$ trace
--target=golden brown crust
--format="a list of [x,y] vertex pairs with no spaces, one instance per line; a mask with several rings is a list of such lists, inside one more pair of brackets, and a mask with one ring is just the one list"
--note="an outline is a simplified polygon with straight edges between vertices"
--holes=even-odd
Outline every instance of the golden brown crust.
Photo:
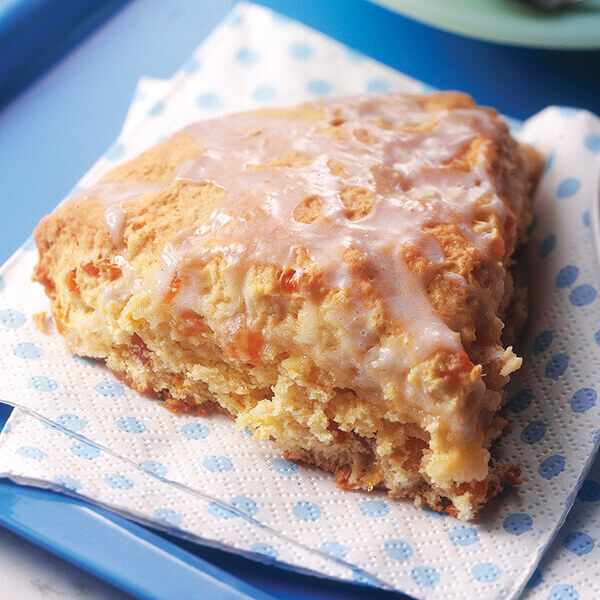
[[[154,185],[121,202],[125,217],[121,241],[102,226],[105,204],[98,197],[75,198],[41,221],[34,235],[41,256],[33,277],[45,287],[58,330],[76,353],[103,359],[131,388],[162,397],[170,410],[202,415],[218,409],[256,432],[256,437],[269,437],[293,459],[310,462],[334,473],[341,487],[369,490],[378,487],[463,518],[472,518],[508,477],[517,480],[513,466],[489,464],[489,448],[506,423],[498,416],[508,375],[521,361],[500,342],[505,320],[510,321],[510,337],[525,315],[522,293],[513,287],[509,269],[515,247],[525,240],[533,191],[542,164],[534,150],[518,145],[500,125],[493,136],[477,135],[446,167],[465,174],[481,163],[503,203],[504,218],[485,207],[485,197],[473,216],[472,230],[486,232],[491,251],[487,255],[453,222],[429,223],[423,230],[437,242],[444,259],[426,285],[426,298],[450,329],[460,335],[462,352],[438,351],[424,361],[411,358],[411,336],[390,314],[390,309],[374,281],[375,266],[361,250],[350,246],[341,257],[355,283],[352,300],[346,290],[332,289],[306,249],[299,247],[288,267],[255,262],[245,265],[243,286],[232,274],[232,268],[223,257],[181,263],[162,296],[146,286],[133,293],[131,281],[147,281],[148,274],[158,272],[162,250],[189,225],[205,223],[226,193],[217,185],[172,178],[177,166],[205,151],[188,133],[179,134],[107,174],[102,181]],[[356,367],[335,359],[350,334],[339,319],[357,300],[364,308],[363,318],[372,334],[371,349],[405,354],[410,365],[383,390],[357,383]],[[435,128],[438,111],[474,109],[473,100],[461,94],[443,93],[417,99],[433,118],[420,124],[395,123],[379,118],[377,128],[427,132]],[[349,172],[337,156],[327,161],[327,170],[341,182],[341,197],[348,221],[361,220],[374,208],[373,192],[345,182]],[[431,261],[417,244],[402,245],[402,258],[408,270],[418,278],[431,271]],[[258,111],[266,117],[317,122],[324,117],[318,106]],[[301,201],[293,212],[296,221],[310,225],[323,218],[321,201],[316,194]],[[453,418],[466,429],[474,422],[475,436],[465,441],[439,416],[451,406]],[[307,165],[307,156],[294,151],[269,162],[292,169]],[[408,189],[409,182],[393,169],[377,181],[398,190]],[[334,115],[323,129],[325,135],[343,139],[343,117]],[[178,300],[192,287],[203,305],[186,306]],[[372,142],[368,129],[357,128],[352,134],[368,147]],[[253,326],[236,318],[252,307]]]

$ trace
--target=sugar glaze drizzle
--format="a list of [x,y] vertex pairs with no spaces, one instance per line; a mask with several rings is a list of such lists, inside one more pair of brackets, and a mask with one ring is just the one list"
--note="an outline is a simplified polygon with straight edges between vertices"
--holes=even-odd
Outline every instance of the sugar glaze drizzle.
[[[497,138],[501,124],[484,111],[476,109],[425,111],[417,99],[399,94],[379,94],[314,102],[315,118],[289,118],[267,113],[244,113],[191,125],[184,130],[204,150],[201,154],[178,165],[171,179],[198,184],[212,184],[225,192],[208,219],[183,229],[165,246],[155,282],[163,295],[183,264],[201,264],[216,256],[247,270],[252,263],[269,264],[288,269],[300,248],[308,254],[332,289],[346,289],[351,297],[358,282],[350,264],[342,258],[347,249],[357,249],[369,260],[374,285],[390,313],[411,336],[414,358],[421,361],[441,349],[456,352],[462,351],[459,335],[448,326],[427,300],[426,287],[445,259],[437,239],[423,228],[443,223],[455,224],[467,239],[489,256],[491,234],[474,232],[473,221],[493,213],[503,220],[507,211],[483,165],[467,170],[451,163],[461,157],[476,137]],[[95,195],[108,203],[103,222],[115,240],[122,236],[125,217],[121,204],[133,191],[115,192],[114,185],[106,195],[95,190]],[[347,188],[357,188],[373,196],[373,204],[366,217],[350,220],[341,193]],[[319,200],[319,217],[309,223],[297,221],[293,214],[298,205],[311,196]],[[407,268],[402,252],[409,245],[419,250],[430,266],[418,275]],[[183,293],[181,304],[191,300]]]

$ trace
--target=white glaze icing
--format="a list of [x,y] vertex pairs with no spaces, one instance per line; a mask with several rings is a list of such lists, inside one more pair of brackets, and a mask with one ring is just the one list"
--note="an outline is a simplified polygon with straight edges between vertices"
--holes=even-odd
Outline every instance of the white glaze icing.
[[106,207],[103,214],[102,219],[103,224],[113,240],[118,243],[122,240],[126,216],[125,212],[122,207],[123,202],[127,199],[158,191],[162,188],[161,184],[132,181],[121,182],[107,181],[98,183],[85,190],[76,196],[74,200],[80,199],[85,201],[90,198],[96,198],[102,201]]
[[[414,356],[421,361],[437,350],[463,351],[458,334],[451,330],[427,300],[426,288],[445,257],[436,239],[423,228],[441,223],[454,223],[473,244],[490,255],[490,233],[473,231],[472,223],[493,213],[503,220],[506,210],[482,164],[468,170],[450,164],[464,153],[478,135],[496,139],[502,124],[480,109],[425,111],[416,99],[398,94],[380,94],[313,103],[322,116],[312,120],[291,119],[271,114],[244,113],[192,125],[183,130],[205,150],[195,158],[181,162],[168,182],[182,180],[197,184],[211,183],[224,191],[223,197],[207,220],[183,229],[165,246],[156,279],[159,292],[165,295],[182,261],[201,263],[215,256],[224,256],[229,264],[247,270],[252,263],[273,264],[287,269],[300,248],[307,252],[333,289],[347,289],[352,299],[357,277],[342,256],[345,250],[356,247],[367,257],[373,270],[373,282],[391,314],[411,335]],[[126,198],[155,189],[134,184],[98,184],[107,188],[93,190],[107,205],[103,221],[115,241],[121,238],[125,219],[121,204]],[[350,220],[340,194],[347,188],[366,190],[375,199],[369,214],[357,220]],[[320,204],[319,217],[310,224],[295,220],[293,211],[306,197],[317,197]],[[419,277],[407,268],[402,253],[407,246],[415,246],[430,264]],[[290,155],[303,158],[300,166],[287,166],[276,161]],[[344,177],[335,174],[329,166],[332,159],[344,167]],[[349,331],[355,330],[357,309],[354,317],[345,315]],[[356,356],[367,350],[358,335]],[[183,292],[179,304],[190,302]]]
[[[471,229],[475,209],[484,195],[490,198],[485,210],[478,213],[479,219],[487,211],[502,215],[505,209],[482,167],[467,171],[447,167],[480,133],[494,138],[501,125],[481,110],[424,111],[415,99],[400,95],[377,95],[314,104],[325,114],[316,121],[299,121],[253,114],[234,115],[219,121],[197,123],[184,130],[206,151],[200,156],[181,164],[175,177],[195,183],[211,183],[227,192],[206,223],[184,230],[164,252],[163,290],[182,259],[226,256],[229,263],[251,264],[255,262],[289,266],[298,248],[303,248],[322,271],[330,287],[352,290],[356,283],[351,267],[341,259],[345,248],[358,248],[371,260],[376,286],[394,317],[413,333],[415,355],[422,360],[439,348],[460,352],[460,338],[443,321],[427,301],[425,289],[444,257],[436,238],[423,232],[423,226],[455,222],[475,245],[488,253],[487,234],[477,236]],[[350,221],[340,195],[345,188],[360,188],[374,194],[374,203],[366,217]],[[432,265],[420,278],[406,268],[401,252],[405,245],[416,246]],[[294,211],[300,202],[315,195],[321,204],[318,218],[310,224],[295,220]],[[307,160],[302,166],[264,166],[291,153]],[[342,165],[348,176],[340,178],[327,165],[332,158]],[[373,122],[376,118],[414,130],[385,129]],[[324,133],[336,122],[336,137]],[[432,123],[432,131],[418,131]]]

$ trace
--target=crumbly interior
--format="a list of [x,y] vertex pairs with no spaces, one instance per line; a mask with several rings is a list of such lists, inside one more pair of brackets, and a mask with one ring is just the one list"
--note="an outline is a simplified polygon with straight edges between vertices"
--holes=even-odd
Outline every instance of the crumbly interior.
[[[531,214],[531,197],[540,169],[540,158],[532,149],[517,144],[503,127],[494,139],[476,139],[465,149],[460,168],[468,170],[475,161],[482,162],[510,216],[503,222],[492,214],[472,227],[486,228],[499,249],[495,256],[486,255],[453,223],[441,222],[428,228],[443,250],[443,262],[427,286],[426,299],[460,337],[463,353],[441,350],[420,361],[410,360],[411,335],[390,317],[383,300],[369,284],[369,266],[362,255],[351,251],[344,258],[359,275],[358,295],[371,331],[376,334],[369,350],[382,360],[387,352],[407,357],[405,369],[394,367],[384,385],[374,385],[361,377],[360,358],[344,349],[353,333],[344,316],[353,303],[344,289],[331,289],[308,257],[299,252],[291,270],[264,263],[233,265],[219,254],[182,263],[163,294],[148,275],[157,271],[164,247],[186,227],[206,221],[224,194],[221,187],[172,178],[174,168],[205,151],[189,134],[181,133],[107,174],[105,182],[165,183],[157,189],[122,201],[125,218],[122,239],[115,240],[102,225],[106,204],[94,196],[74,198],[42,220],[34,235],[41,256],[33,278],[45,286],[57,328],[74,353],[100,359],[136,390],[163,396],[169,409],[201,414],[216,408],[227,412],[241,428],[248,426],[258,438],[269,438],[293,460],[305,461],[334,472],[341,487],[371,491],[377,487],[463,519],[472,519],[505,482],[518,480],[518,468],[493,461],[488,450],[506,424],[501,414],[503,387],[522,361],[501,341],[505,318],[510,318],[510,336],[526,316],[523,290],[514,290],[509,269],[514,248],[524,241]],[[464,95],[448,93],[419,98],[424,110],[441,111],[475,107]],[[342,195],[350,218],[370,211],[369,197],[350,188]],[[316,119],[314,106],[275,110],[278,119]],[[407,247],[403,257],[410,271],[419,272],[425,259],[415,248]],[[309,223],[319,210],[310,199],[298,207],[297,219]],[[179,299],[193,285],[193,297],[202,299],[201,305]],[[286,168],[303,163],[303,156],[286,156]],[[293,275],[302,272],[301,284]]]

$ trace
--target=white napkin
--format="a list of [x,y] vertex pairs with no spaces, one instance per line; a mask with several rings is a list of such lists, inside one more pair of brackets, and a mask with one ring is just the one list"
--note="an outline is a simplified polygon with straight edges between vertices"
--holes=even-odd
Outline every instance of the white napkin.
[[[19,481],[73,493],[135,519],[199,541],[301,571],[399,590],[421,598],[514,598],[520,594],[563,521],[594,453],[600,418],[595,389],[600,355],[600,302],[595,295],[600,281],[586,210],[598,192],[600,161],[600,122],[586,112],[550,108],[528,121],[519,135],[536,144],[550,158],[537,200],[537,218],[525,259],[529,267],[534,310],[521,350],[526,363],[511,385],[509,414],[514,421],[498,450],[501,456],[520,465],[528,481],[492,504],[482,520],[472,525],[414,508],[409,502],[388,500],[384,495],[339,491],[328,474],[283,460],[267,442],[256,443],[221,416],[202,419],[175,415],[118,383],[102,365],[70,356],[54,329],[46,336],[35,328],[31,315],[49,307],[40,289],[28,281],[37,256],[29,242],[3,266],[0,299],[0,399],[19,407],[0,440],[0,473]],[[130,157],[192,120],[267,103],[295,103],[322,93],[341,95],[370,90],[423,91],[426,87],[311,30],[257,6],[242,4],[219,26],[169,82],[163,82],[156,98],[152,82],[141,83],[142,96],[118,141],[81,181],[84,187],[117,162]],[[593,597],[596,548],[577,535],[547,558],[550,572],[526,596],[564,600]],[[589,482],[582,489],[587,518],[600,502],[600,492]],[[563,567],[565,552],[587,568]],[[595,533],[576,522],[571,527],[598,539],[598,515]]]

